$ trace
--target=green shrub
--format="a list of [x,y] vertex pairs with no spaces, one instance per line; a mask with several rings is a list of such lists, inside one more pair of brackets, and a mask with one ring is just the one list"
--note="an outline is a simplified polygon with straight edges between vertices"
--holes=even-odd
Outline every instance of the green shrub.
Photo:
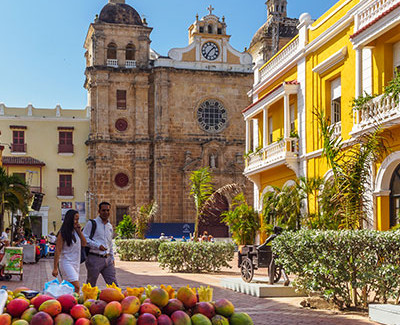
[[126,240],[115,240],[117,254],[118,253],[120,255],[120,259],[124,261],[156,261],[158,255],[160,243],[164,241],[156,239],[155,240],[149,239],[145,240],[137,239],[128,239]]
[[326,299],[335,303],[340,307],[361,306],[366,307],[368,303],[378,301],[385,302],[390,298],[396,299],[400,291],[400,231],[383,232],[370,230],[323,231],[309,230],[302,230],[297,232],[284,232],[274,240],[272,244],[274,252],[279,256],[276,262],[284,267],[287,273],[296,274],[295,286],[308,292],[321,292]]
[[230,243],[184,242],[165,242],[160,245],[158,259],[159,263],[162,268],[167,268],[172,272],[209,272],[218,271],[223,267],[229,267],[231,266],[227,263],[233,260],[234,254],[234,245]]
[[115,229],[117,234],[119,238],[124,239],[129,239],[134,237],[136,232],[136,227],[130,215],[124,215],[122,221],[117,225]]

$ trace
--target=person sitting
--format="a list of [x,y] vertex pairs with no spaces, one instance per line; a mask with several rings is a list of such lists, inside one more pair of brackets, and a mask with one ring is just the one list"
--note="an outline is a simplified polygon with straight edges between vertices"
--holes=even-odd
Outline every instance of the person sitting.
[[170,240],[171,242],[175,242],[176,241],[174,237],[172,236],[170,236]]
[[160,240],[164,240],[168,239],[167,235],[166,237],[164,233],[161,233],[159,238]]
[[180,241],[185,242],[187,241],[185,236],[182,236],[182,240]]
[[208,241],[214,243],[215,241],[213,236],[211,235],[208,236]]
[[207,242],[209,241],[208,232],[206,231],[204,231],[202,236],[201,239],[202,242]]

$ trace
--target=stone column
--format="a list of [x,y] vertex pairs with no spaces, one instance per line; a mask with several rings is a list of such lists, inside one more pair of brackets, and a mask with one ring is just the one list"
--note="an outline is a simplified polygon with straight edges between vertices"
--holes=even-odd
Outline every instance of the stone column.
[[284,96],[284,139],[289,138],[290,134],[290,113],[289,100],[289,96],[290,95],[286,94]]
[[[356,73],[355,80],[355,98],[357,98],[362,95],[362,49],[360,48],[356,48],[355,50],[356,54],[355,57],[356,61],[355,66]],[[355,122],[358,125],[360,121],[359,110],[356,111]]]
[[246,119],[245,121],[246,125],[246,153],[250,151],[251,138],[250,125],[251,120],[250,119]]

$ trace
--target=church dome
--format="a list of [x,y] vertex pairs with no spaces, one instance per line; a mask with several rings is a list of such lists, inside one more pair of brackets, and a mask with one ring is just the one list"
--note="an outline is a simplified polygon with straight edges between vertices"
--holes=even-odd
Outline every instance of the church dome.
[[107,23],[119,24],[138,25],[143,26],[142,20],[138,12],[134,8],[127,4],[123,3],[117,3],[111,2],[102,8],[99,18],[99,21]]

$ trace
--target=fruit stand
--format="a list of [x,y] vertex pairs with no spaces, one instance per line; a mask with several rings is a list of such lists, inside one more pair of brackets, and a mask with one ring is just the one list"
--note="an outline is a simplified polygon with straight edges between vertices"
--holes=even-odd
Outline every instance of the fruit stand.
[[146,287],[121,289],[113,284],[102,290],[97,287],[92,287],[88,284],[84,284],[82,289],[83,295],[71,294],[65,294],[58,297],[54,297],[47,294],[39,294],[30,299],[24,294],[29,288],[18,288],[14,292],[8,291],[8,298],[4,313],[0,315],[0,325],[7,325],[130,325],[253,325],[253,321],[248,314],[241,312],[236,312],[232,303],[226,299],[218,299],[213,302],[213,288],[202,286],[198,288],[182,287],[176,290],[170,286],[162,286],[158,287],[149,285]]

